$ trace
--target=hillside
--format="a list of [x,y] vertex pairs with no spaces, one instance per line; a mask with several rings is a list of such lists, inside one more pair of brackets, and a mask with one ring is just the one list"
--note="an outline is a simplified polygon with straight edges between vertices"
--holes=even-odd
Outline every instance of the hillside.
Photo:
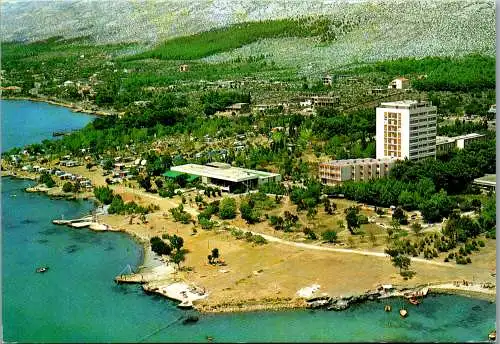
[[1,30],[3,41],[18,40],[38,40],[56,36],[75,37],[91,35],[97,42],[109,43],[137,41],[148,43],[157,43],[169,38],[191,34],[235,23],[319,14],[333,13],[346,6],[349,1],[343,0],[329,2],[316,0],[304,2],[264,0],[241,1],[223,0],[195,1],[167,0],[148,0],[140,1],[130,0],[108,1],[71,0],[63,1],[34,1],[4,0],[0,6],[2,15]]
[[495,57],[495,20],[496,10],[493,1],[440,1],[372,2],[348,6],[337,19],[346,22],[355,23],[353,31],[339,32],[335,41],[321,44],[315,37],[267,39],[261,40],[232,51],[219,54],[205,58],[205,62],[219,62],[256,56],[266,56],[268,60],[284,67],[291,66],[299,67],[300,74],[318,76],[340,66],[406,57],[445,56],[457,57],[472,53],[479,53]]

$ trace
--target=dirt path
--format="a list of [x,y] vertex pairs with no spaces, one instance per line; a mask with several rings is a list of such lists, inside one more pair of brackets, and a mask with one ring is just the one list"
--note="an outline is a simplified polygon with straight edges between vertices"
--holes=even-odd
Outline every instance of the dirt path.
[[[350,249],[337,248],[320,246],[312,244],[300,243],[290,241],[282,239],[272,236],[255,232],[251,233],[255,235],[260,235],[270,242],[273,242],[292,246],[300,248],[311,249],[325,251],[344,253],[361,254],[359,255],[382,257],[388,257],[388,255],[384,253]],[[424,263],[441,266],[454,267],[453,265],[448,264],[440,262],[428,260],[420,258],[412,258],[410,259],[414,262]]]
[[[251,231],[250,232],[255,235],[260,235],[266,239],[267,241],[292,246],[299,248],[333,252],[356,254],[367,256],[372,256],[385,258],[389,256],[386,253],[361,250],[327,247],[313,244],[300,243],[286,240],[269,235]],[[171,208],[178,206],[178,202],[173,200],[148,193],[144,191],[119,185],[114,187],[115,191],[119,193],[127,192],[138,196],[156,200],[162,205]],[[455,266],[441,262],[419,258],[415,258],[411,257],[412,262],[422,263],[440,266],[453,267]],[[183,209],[195,217],[199,214],[198,210],[193,208],[186,204]]]

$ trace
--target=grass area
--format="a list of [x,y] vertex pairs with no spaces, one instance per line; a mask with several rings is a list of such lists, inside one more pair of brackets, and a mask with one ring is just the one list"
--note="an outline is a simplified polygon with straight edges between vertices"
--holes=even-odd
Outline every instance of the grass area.
[[312,19],[307,17],[298,19],[290,19],[270,20],[255,22],[248,22],[237,24],[222,28],[215,29],[188,36],[180,37],[169,40],[150,51],[127,58],[134,59],[155,58],[173,60],[192,60],[235,49],[262,39],[268,38],[289,37],[307,37],[320,36],[326,39],[332,38],[328,35],[329,30],[330,20],[325,18],[318,18]]

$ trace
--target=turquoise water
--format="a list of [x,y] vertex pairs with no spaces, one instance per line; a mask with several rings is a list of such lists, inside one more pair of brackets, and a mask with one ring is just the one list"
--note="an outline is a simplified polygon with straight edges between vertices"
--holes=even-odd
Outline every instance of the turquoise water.
[[[353,342],[366,341],[449,342],[484,341],[489,331],[495,327],[495,303],[456,296],[427,297],[420,306],[409,306],[409,318],[401,319],[397,311],[403,303],[398,299],[387,301],[395,309],[389,313],[382,311],[385,303],[371,302],[354,306],[343,312],[311,311],[254,312],[248,313],[200,315],[199,323],[184,326],[179,319],[191,313],[177,309],[175,303],[157,296],[145,295],[139,285],[116,285],[112,279],[128,264],[136,267],[142,260],[142,248],[127,236],[119,233],[101,233],[52,225],[51,220],[55,218],[70,218],[88,214],[92,206],[90,202],[78,201],[51,200],[44,195],[26,193],[22,190],[33,182],[2,178],[2,303],[4,341],[34,342],[206,342],[208,336],[214,337],[214,342],[284,342]],[[49,271],[43,274],[35,274],[35,268],[42,265],[50,266]]]
[[81,113],[75,113],[66,108],[45,103],[20,100],[0,100],[1,125],[2,129],[1,142],[1,151],[6,151],[15,147],[22,147],[28,144],[39,143],[45,139],[52,138],[53,131],[68,131],[81,128],[92,120],[94,116]]

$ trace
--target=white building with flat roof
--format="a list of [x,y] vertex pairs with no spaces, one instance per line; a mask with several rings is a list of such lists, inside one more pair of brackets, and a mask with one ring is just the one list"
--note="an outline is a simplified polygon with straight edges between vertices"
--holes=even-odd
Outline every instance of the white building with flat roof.
[[473,142],[486,139],[486,136],[482,134],[472,133],[453,137],[439,136],[436,137],[436,149],[437,153],[442,153],[450,151],[454,149],[454,148],[463,149]]
[[237,188],[242,187],[246,190],[257,188],[259,186],[268,182],[277,182],[281,181],[281,175],[279,174],[262,171],[233,167],[230,164],[214,162],[206,165],[188,164],[171,167],[170,171],[175,171],[192,175],[199,176],[204,184],[210,185],[210,184],[219,186],[222,190],[230,192]]
[[426,101],[406,100],[401,101],[387,102],[382,103],[376,110],[376,155],[377,159],[392,158],[416,160],[431,157],[435,158],[436,153],[437,113],[437,107]]

